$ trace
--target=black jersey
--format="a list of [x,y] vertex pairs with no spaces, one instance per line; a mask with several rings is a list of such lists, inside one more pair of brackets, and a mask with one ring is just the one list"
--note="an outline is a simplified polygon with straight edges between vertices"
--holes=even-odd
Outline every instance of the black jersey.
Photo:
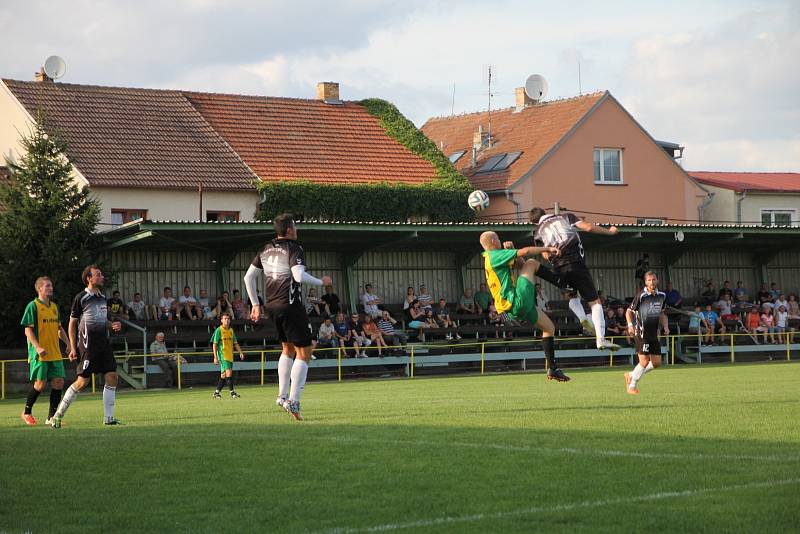
[[265,298],[267,307],[285,306],[297,303],[302,305],[302,297],[301,284],[294,281],[291,268],[296,265],[305,266],[304,250],[295,240],[278,238],[271,241],[252,261],[252,265],[264,271],[265,277]]
[[550,258],[550,262],[554,265],[573,263],[584,261],[584,251],[578,230],[574,225],[581,220],[571,212],[563,215],[544,215],[538,223],[534,238],[535,243],[539,246],[554,247],[559,248],[560,256]]
[[78,320],[78,340],[80,348],[94,350],[94,348],[105,349],[108,343],[107,339],[108,309],[106,297],[101,293],[93,293],[86,289],[75,296],[72,303],[70,316]]
[[636,317],[636,335],[643,338],[652,338],[657,337],[660,317],[663,312],[665,307],[664,303],[666,298],[666,294],[657,290],[652,295],[645,289],[635,297],[630,306]]

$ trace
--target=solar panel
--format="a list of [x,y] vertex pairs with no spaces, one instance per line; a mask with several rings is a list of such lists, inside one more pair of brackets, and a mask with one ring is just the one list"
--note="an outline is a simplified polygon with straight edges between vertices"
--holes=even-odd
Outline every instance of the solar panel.
[[456,152],[455,152],[449,156],[449,161],[450,159],[451,163],[455,163],[465,154],[466,150],[461,150]]
[[505,170],[519,158],[522,152],[520,150],[515,152],[495,155],[487,159],[483,166],[482,166],[475,172],[478,173],[496,171]]

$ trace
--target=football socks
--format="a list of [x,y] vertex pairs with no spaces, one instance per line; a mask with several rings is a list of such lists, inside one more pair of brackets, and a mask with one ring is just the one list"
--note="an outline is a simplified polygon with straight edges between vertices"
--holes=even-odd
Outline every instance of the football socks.
[[37,390],[31,385],[31,389],[28,394],[25,405],[24,410],[24,414],[30,415],[32,412],[32,408],[34,404],[38,398],[41,392]]
[[59,418],[63,418],[67,410],[72,403],[78,395],[78,391],[71,386],[67,388],[67,389],[56,411],[55,416]]
[[601,303],[597,302],[591,306],[592,322],[594,326],[597,344],[602,344],[605,340],[605,323],[604,314]]
[[549,369],[556,369],[555,358],[554,341],[554,337],[550,336],[548,337],[543,337],[542,340],[543,351],[545,355],[546,362]]
[[299,402],[306,379],[307,376],[308,364],[299,358],[296,358],[291,370],[291,384],[289,400],[293,402]]
[[61,399],[62,393],[63,391],[60,389],[51,389],[50,394],[50,407],[49,409],[48,418],[52,418],[56,412]]
[[576,297],[569,300],[568,304],[570,309],[576,316],[580,323],[588,318],[587,317],[580,299]]
[[111,422],[114,418],[115,399],[116,393],[116,387],[105,385],[103,392],[103,398],[104,414],[105,422]]
[[288,398],[292,371],[294,361],[291,357],[282,354],[279,359],[278,366],[279,397],[283,398]]

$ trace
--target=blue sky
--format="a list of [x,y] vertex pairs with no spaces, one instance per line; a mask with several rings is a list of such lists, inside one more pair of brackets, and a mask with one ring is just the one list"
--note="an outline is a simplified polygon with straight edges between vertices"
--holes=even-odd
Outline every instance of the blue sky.
[[339,81],[344,100],[376,96],[392,101],[419,126],[430,117],[486,109],[488,101],[486,67],[493,66],[493,108],[513,106],[513,92],[531,72],[543,74],[550,83],[549,99],[578,95],[578,65],[580,61],[582,92],[609,89],[654,137],[686,145],[684,166],[691,170],[800,171],[800,67],[800,3],[787,1],[629,2],[567,2],[501,1],[486,2],[404,1],[283,2],[232,0],[59,1],[4,0],[0,5],[0,76],[28,80],[49,54],[60,54],[67,62],[66,82],[302,97],[313,97],[316,81]]

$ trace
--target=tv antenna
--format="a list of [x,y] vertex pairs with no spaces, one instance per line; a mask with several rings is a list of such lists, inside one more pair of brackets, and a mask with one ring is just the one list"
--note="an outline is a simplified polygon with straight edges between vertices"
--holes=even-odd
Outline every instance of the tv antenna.
[[53,81],[62,77],[66,71],[66,63],[60,56],[54,55],[46,58],[43,68],[44,74]]
[[526,95],[532,100],[538,102],[544,99],[547,94],[549,88],[549,84],[544,77],[538,74],[534,74],[529,76],[526,80],[524,88]]
[[491,146],[492,140],[492,122],[491,118],[492,102],[493,93],[492,92],[492,67],[490,64],[488,67],[488,145]]

